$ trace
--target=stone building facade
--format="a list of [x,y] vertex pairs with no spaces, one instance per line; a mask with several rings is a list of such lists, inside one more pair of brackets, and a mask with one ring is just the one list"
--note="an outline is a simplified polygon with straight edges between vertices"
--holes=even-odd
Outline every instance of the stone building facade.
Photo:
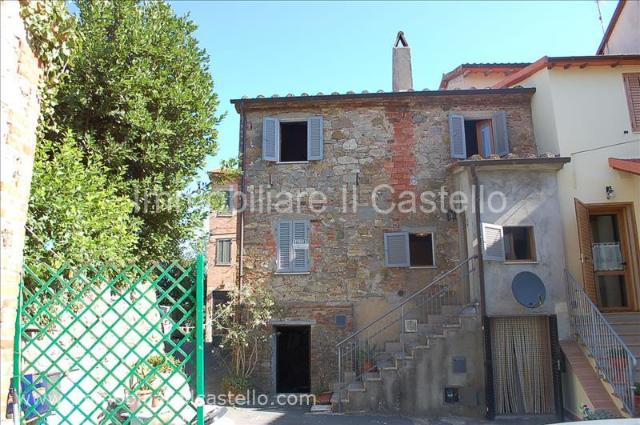
[[[534,90],[511,89],[381,93],[372,94],[240,99],[232,101],[241,115],[242,128],[243,188],[249,202],[243,213],[242,264],[242,284],[269,287],[279,303],[287,307],[287,313],[273,322],[278,335],[280,326],[310,326],[310,391],[329,390],[335,379],[336,361],[335,344],[427,284],[442,272],[449,270],[465,258],[461,251],[459,226],[447,213],[448,195],[443,195],[445,208],[429,212],[405,210],[403,190],[418,194],[430,191],[436,194],[436,201],[451,188],[448,167],[458,161],[452,157],[450,128],[452,115],[481,118],[504,112],[511,156],[524,157],[536,155],[530,104]],[[265,123],[272,118],[281,123],[306,121],[314,117],[322,117],[322,159],[302,161],[265,160]],[[431,235],[433,254],[431,264],[426,266],[392,267],[385,265],[385,233],[402,232]],[[299,272],[280,270],[280,222],[308,222],[307,245],[308,265]],[[256,380],[262,390],[278,391],[275,353],[277,342],[274,336],[274,343],[265,350]],[[289,199],[280,192],[293,193],[293,210],[287,210],[279,201]],[[315,191],[323,193],[327,198],[309,195]],[[377,212],[395,205],[390,213]]]
[[1,27],[0,37],[1,71],[1,111],[0,116],[1,170],[0,190],[1,206],[1,253],[2,251],[0,286],[1,299],[0,322],[0,359],[1,363],[0,408],[3,422],[10,379],[12,374],[14,335],[19,284],[22,264],[27,209],[30,191],[38,119],[40,110],[37,91],[41,73],[39,62],[29,45],[23,20],[20,16],[20,4],[16,1],[1,1],[0,5]]

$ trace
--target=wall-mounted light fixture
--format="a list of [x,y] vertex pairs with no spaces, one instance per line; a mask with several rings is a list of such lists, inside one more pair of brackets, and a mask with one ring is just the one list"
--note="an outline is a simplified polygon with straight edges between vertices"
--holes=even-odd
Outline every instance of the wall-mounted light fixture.
[[612,186],[606,186],[605,190],[606,192],[606,197],[607,199],[611,199],[615,198],[615,191]]
[[448,221],[456,221],[457,219],[457,214],[452,210],[448,210],[446,214],[447,220]]

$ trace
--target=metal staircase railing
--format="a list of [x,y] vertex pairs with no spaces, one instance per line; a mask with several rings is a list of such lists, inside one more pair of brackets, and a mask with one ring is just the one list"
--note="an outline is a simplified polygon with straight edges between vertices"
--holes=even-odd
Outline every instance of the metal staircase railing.
[[594,360],[601,376],[605,380],[612,386],[616,396],[620,398],[627,411],[632,414],[635,412],[634,405],[634,382],[633,377],[636,360],[633,354],[586,293],[583,288],[567,270],[566,275],[568,291],[568,308],[572,332],[579,343],[583,344]]
[[[414,324],[441,326],[443,322],[435,323],[429,323],[430,316],[441,315],[446,318],[448,314],[443,314],[443,306],[452,306],[457,309],[456,317],[462,313],[460,308],[470,304],[468,277],[473,270],[477,256],[471,256],[451,269],[437,276],[427,285],[407,298],[402,302],[337,344],[338,380],[338,391],[342,390],[353,382],[361,379],[366,373],[376,370],[378,362],[382,360],[380,356],[386,354],[384,348],[385,343],[389,342],[400,343],[400,348],[396,355],[400,358],[404,358],[410,347],[405,326],[405,320],[415,320]],[[412,329],[413,333],[418,334],[417,329]]]

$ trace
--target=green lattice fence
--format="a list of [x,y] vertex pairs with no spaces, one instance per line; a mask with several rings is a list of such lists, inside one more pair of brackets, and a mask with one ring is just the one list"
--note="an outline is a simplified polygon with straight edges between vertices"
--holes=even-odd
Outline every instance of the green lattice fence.
[[14,382],[22,423],[76,424],[203,423],[204,372],[203,367],[203,291],[204,257],[199,255],[196,262],[186,267],[176,263],[161,263],[147,269],[134,266],[118,269],[108,266],[63,267],[58,270],[39,266],[38,271],[26,265],[24,270],[19,321],[16,342],[17,364]]

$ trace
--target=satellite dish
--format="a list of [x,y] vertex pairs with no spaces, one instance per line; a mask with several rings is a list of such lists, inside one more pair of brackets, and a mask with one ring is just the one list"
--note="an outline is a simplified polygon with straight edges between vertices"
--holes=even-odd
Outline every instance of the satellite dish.
[[526,271],[517,274],[512,281],[512,291],[515,298],[520,304],[528,308],[537,308],[544,304],[546,297],[546,289],[541,279],[536,274]]

